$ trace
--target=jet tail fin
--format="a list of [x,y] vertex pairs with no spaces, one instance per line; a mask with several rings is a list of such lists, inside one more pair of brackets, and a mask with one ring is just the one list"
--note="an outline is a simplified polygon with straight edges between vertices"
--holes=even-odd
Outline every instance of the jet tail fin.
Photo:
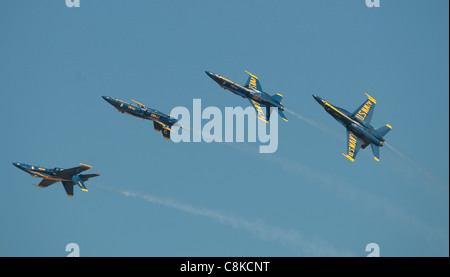
[[76,184],[84,191],[88,191],[84,184],[84,183],[78,175],[74,175],[72,178],[72,181]]
[[384,137],[392,128],[388,123],[387,125],[377,128],[376,131],[381,137]]
[[376,144],[371,144],[372,149],[374,157],[375,160],[377,161],[381,160],[379,158],[379,146],[375,145]]
[[272,98],[274,100],[279,103],[281,103],[281,101],[283,97],[283,95],[276,93],[278,94],[273,95]]

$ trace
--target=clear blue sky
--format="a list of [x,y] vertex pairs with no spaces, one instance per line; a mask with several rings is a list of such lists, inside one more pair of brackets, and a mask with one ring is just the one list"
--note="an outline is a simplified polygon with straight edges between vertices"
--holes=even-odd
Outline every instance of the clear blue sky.
[[[381,8],[367,8],[364,0],[338,1],[159,1],[137,0],[81,1],[81,8],[66,8],[64,0],[0,0],[0,89],[2,104],[0,111],[1,133],[0,256],[66,256],[65,246],[73,241],[79,245],[82,256],[366,256],[365,246],[371,242],[379,244],[381,256],[449,256],[449,56],[448,1],[381,0]],[[117,112],[100,97],[106,95],[129,101],[133,99],[166,113],[178,105],[191,109],[193,98],[201,98],[203,106],[230,107],[250,105],[248,101],[221,89],[205,73],[209,69],[241,84],[247,80],[246,70],[258,76],[265,92],[284,94],[284,105],[304,118],[286,112],[289,122],[279,121],[279,148],[275,154],[258,154],[258,143],[175,143],[164,140],[151,123]],[[389,123],[394,129],[385,137],[390,147],[381,148],[381,162],[374,161],[370,148],[360,151],[354,164],[341,155],[346,149],[344,129],[315,102],[311,95],[315,94],[340,107],[353,111],[366,99],[365,91],[378,101],[372,121],[375,128]],[[76,188],[74,198],[67,198],[61,183],[42,190],[31,185],[40,181],[11,166],[16,161],[44,166],[68,168],[84,163],[94,167],[85,173],[102,174],[86,183],[89,193]]]

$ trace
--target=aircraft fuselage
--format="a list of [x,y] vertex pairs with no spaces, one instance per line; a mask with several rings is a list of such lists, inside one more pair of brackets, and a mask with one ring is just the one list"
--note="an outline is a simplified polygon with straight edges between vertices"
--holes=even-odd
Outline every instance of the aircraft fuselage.
[[65,176],[65,174],[58,173],[64,169],[58,168],[50,169],[23,163],[13,163],[13,165],[22,170],[34,177],[41,178],[58,181],[72,181],[72,177],[70,176]]
[[284,111],[284,105],[273,100],[271,96],[263,91],[259,91],[253,88],[249,87],[245,87],[230,80],[225,78],[220,75],[207,71],[206,70],[207,75],[211,78],[224,89],[229,91],[244,98],[251,99],[267,107],[277,107],[279,110]]
[[157,110],[146,107],[142,105],[137,105],[125,102],[121,100],[111,97],[107,96],[103,96],[103,99],[109,103],[116,108],[119,112],[128,114],[137,117],[144,119],[149,120],[160,123],[170,126],[176,124],[177,120]]
[[384,138],[378,135],[373,127],[362,120],[356,116],[354,116],[346,110],[331,104],[319,97],[314,95],[315,100],[334,118],[341,124],[350,132],[354,134],[363,141],[367,143],[371,143],[379,146],[383,146]]

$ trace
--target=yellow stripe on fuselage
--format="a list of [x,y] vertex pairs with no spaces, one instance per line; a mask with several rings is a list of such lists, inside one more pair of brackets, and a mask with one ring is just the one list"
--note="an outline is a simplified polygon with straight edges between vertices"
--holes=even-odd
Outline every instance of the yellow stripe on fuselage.
[[353,120],[346,115],[342,113],[342,112],[338,110],[327,102],[324,101],[324,103],[325,105],[330,107],[337,112],[351,121],[354,122],[354,120]]
[[219,78],[226,81],[231,82],[231,83],[240,87],[244,89],[246,89],[246,88],[234,82],[223,77],[219,75],[218,76]]

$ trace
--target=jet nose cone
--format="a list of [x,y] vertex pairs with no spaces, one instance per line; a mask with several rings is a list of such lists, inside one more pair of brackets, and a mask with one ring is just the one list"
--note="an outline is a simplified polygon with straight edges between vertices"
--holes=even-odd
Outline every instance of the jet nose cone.
[[209,71],[205,71],[205,72],[208,76],[212,78],[215,77],[215,74]]
[[316,95],[312,95],[315,100],[320,104],[323,105],[323,100],[319,97]]
[[103,99],[112,105],[114,105],[115,102],[113,98],[108,96],[102,96]]
[[15,162],[13,163],[12,163],[15,167],[20,168],[21,168],[20,163]]

